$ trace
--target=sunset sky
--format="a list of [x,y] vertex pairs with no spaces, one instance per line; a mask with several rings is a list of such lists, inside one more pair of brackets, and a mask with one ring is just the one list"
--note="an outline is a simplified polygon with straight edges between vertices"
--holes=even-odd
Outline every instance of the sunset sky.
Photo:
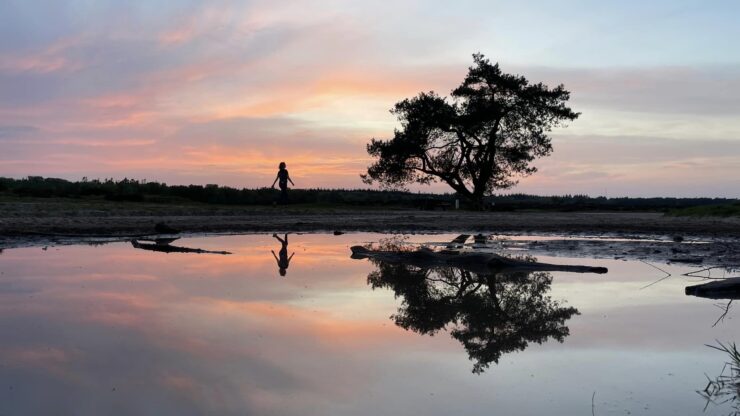
[[[462,79],[476,51],[501,64],[503,70],[553,85],[562,83],[572,92],[571,105],[583,115],[567,128],[554,131],[554,155],[536,162],[541,171],[521,182],[513,191],[540,194],[582,193],[613,196],[740,196],[740,3],[733,1],[397,1],[113,1],[3,0],[0,4],[0,176],[42,175],[71,179],[125,177],[179,184],[220,184],[241,187],[270,186],[280,161],[285,160],[297,187],[363,187],[359,177],[370,161],[364,148],[370,137],[389,138],[398,123],[387,110],[397,101],[431,89],[446,96]],[[443,191],[439,185],[414,189]]]

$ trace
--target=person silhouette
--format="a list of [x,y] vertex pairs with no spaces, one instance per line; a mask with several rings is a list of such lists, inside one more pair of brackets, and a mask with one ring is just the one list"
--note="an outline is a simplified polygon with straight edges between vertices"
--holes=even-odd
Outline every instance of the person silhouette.
[[273,236],[275,238],[281,243],[281,248],[279,252],[279,258],[273,250],[271,250],[274,257],[277,262],[279,268],[279,272],[281,276],[285,276],[291,260],[295,252],[293,252],[289,257],[287,253],[288,243],[288,235],[287,232],[282,240],[278,235],[274,233]]
[[289,175],[285,162],[280,162],[279,166],[279,170],[275,179],[272,185],[272,189],[275,187],[275,183],[279,181],[279,186],[281,191],[278,203],[282,205],[287,204],[288,200],[288,182],[290,182],[294,187],[295,185]]

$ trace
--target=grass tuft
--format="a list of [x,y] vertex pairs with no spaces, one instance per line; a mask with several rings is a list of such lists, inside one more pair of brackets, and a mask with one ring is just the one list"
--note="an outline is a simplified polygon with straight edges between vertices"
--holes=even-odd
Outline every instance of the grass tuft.
[[696,391],[707,400],[705,411],[710,403],[715,405],[730,404],[732,409],[730,415],[736,416],[740,415],[740,404],[738,399],[740,396],[740,354],[735,343],[724,344],[717,340],[717,345],[706,345],[709,347],[725,353],[729,359],[725,363],[720,373],[716,378],[712,379],[707,376],[708,383],[703,391]]
[[680,216],[703,217],[708,216],[721,217],[740,216],[740,203],[734,203],[731,204],[699,206],[670,210],[667,215],[676,216]]

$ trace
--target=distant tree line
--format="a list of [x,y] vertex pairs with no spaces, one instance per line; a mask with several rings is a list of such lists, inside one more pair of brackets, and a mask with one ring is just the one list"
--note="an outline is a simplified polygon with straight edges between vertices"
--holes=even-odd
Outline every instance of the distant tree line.
[[608,198],[603,196],[593,197],[586,195],[539,196],[523,194],[510,194],[506,195],[497,195],[491,198],[495,204],[495,209],[500,210],[553,209],[562,211],[577,210],[641,211],[639,210],[662,211],[692,207],[740,204],[740,200],[727,198],[709,198],[705,197],[693,198],[654,197],[645,198],[619,197]]
[[[74,182],[56,178],[46,178],[38,176],[30,176],[24,179],[0,178],[0,193],[24,197],[100,198],[112,201],[171,203],[195,202],[211,204],[232,205],[272,205],[276,199],[279,191],[268,187],[253,189],[240,189],[212,184],[206,185],[168,185],[164,183],[125,178],[121,180],[107,179],[84,179]],[[324,204],[365,205],[369,204],[381,206],[396,205],[406,205],[410,206],[429,199],[443,201],[452,200],[452,196],[448,194],[424,194],[396,191],[329,189],[291,189],[290,194],[290,204]]]
[[[216,185],[168,185],[164,183],[132,179],[84,179],[75,182],[57,178],[46,178],[38,176],[31,176],[21,179],[0,177],[0,194],[22,197],[53,198],[94,198],[116,201],[167,203],[174,204],[192,202],[225,205],[273,205],[279,191],[270,188],[242,189]],[[556,210],[560,211],[583,210],[649,210],[666,211],[671,209],[740,203],[737,199],[717,198],[620,198],[590,197],[586,195],[540,196],[523,194],[508,194],[489,197],[486,202],[493,203],[492,210],[500,211],[515,210]],[[369,206],[393,206],[413,208],[450,208],[457,194],[439,194],[381,190],[353,189],[292,189],[290,193],[290,201],[294,204],[344,205]]]

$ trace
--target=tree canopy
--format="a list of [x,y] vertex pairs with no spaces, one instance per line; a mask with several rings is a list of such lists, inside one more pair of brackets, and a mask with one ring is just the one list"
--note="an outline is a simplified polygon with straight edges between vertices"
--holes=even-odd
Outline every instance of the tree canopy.
[[393,138],[388,140],[372,139],[367,146],[368,153],[377,159],[362,176],[366,183],[378,183],[387,188],[401,188],[410,183],[426,184],[437,181],[443,181],[459,194],[478,204],[495,189],[505,189],[514,186],[520,177],[532,174],[536,169],[531,162],[552,152],[551,138],[547,135],[553,128],[575,119],[580,115],[565,105],[571,96],[562,84],[552,88],[540,83],[532,84],[522,76],[503,73],[497,63],[493,64],[481,54],[474,54],[474,64],[461,84],[451,92],[451,100],[430,92],[423,92],[415,97],[397,102],[391,111],[400,120],[401,128],[395,130]]

